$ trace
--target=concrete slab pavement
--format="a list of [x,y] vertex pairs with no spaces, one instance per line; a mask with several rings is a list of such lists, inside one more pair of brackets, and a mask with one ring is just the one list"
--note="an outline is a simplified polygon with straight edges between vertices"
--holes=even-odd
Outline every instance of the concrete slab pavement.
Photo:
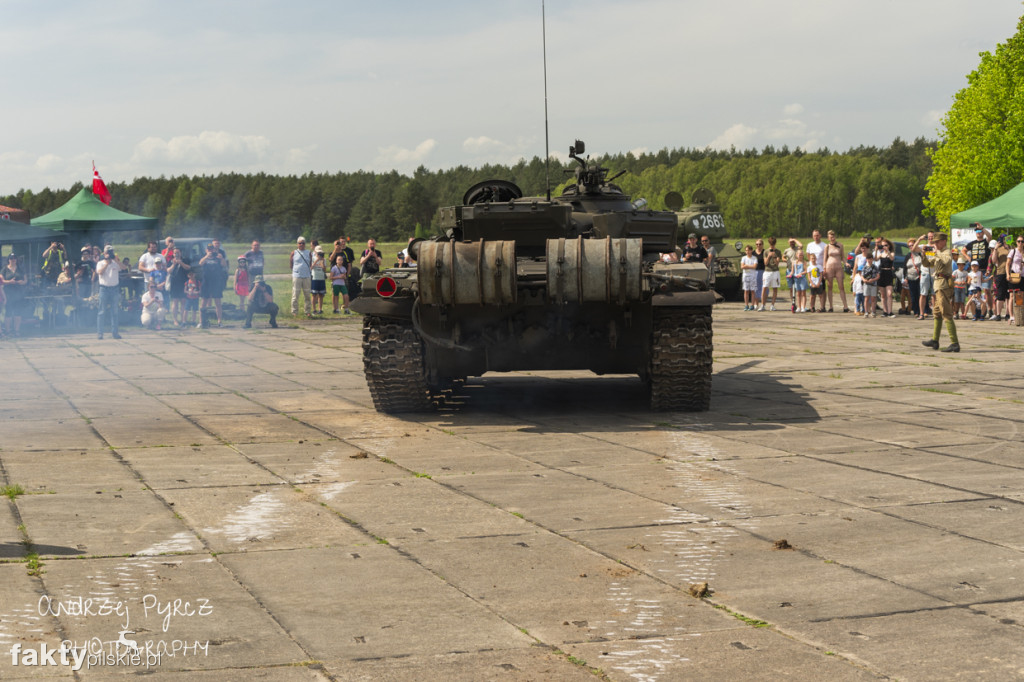
[[[912,319],[868,320],[847,315],[751,314],[729,303],[715,309],[716,372],[711,412],[649,414],[639,380],[576,372],[522,373],[471,380],[451,410],[399,418],[374,413],[362,376],[359,320],[305,321],[282,329],[125,330],[122,342],[88,335],[23,339],[2,344],[6,389],[0,403],[0,558],[0,678],[120,679],[144,675],[153,680],[576,680],[776,679],[1019,679],[1024,669],[1024,458],[1021,380],[1010,371],[1024,348],[1022,332],[999,325],[962,325],[960,355],[934,354],[919,345],[932,326]],[[90,647],[95,657],[81,667],[29,665],[25,651],[57,648],[63,639]],[[710,590],[702,599],[690,594],[704,581]]]

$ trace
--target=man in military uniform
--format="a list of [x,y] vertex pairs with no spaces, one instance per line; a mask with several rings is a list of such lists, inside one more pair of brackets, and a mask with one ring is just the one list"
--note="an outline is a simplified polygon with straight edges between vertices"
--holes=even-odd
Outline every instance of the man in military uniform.
[[932,241],[922,249],[921,244],[925,242],[926,234],[922,236],[910,251],[915,252],[921,251],[922,264],[930,268],[934,279],[935,299],[934,311],[935,317],[933,338],[922,342],[924,346],[938,350],[943,318],[945,320],[951,343],[941,352],[956,352],[960,351],[953,313],[952,302],[953,294],[952,271],[952,255],[947,246],[947,236],[941,232],[935,232]]

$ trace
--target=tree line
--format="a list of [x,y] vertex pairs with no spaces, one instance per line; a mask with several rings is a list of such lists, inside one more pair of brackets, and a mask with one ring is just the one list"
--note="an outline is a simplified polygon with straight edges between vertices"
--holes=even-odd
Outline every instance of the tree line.
[[[299,176],[227,173],[212,176],[142,177],[127,183],[107,182],[116,209],[159,219],[160,233],[181,236],[218,236],[227,241],[290,241],[300,234],[326,242],[344,234],[360,241],[370,237],[387,241],[437,233],[437,208],[461,203],[465,191],[474,183],[489,179],[512,180],[529,196],[544,196],[547,175],[542,157],[509,165],[462,166],[433,172],[421,166],[411,176],[392,172],[310,173]],[[732,238],[774,234],[809,234],[815,227],[845,235],[902,229],[930,223],[922,214],[934,143],[920,138],[910,144],[898,138],[886,148],[863,146],[840,153],[826,149],[813,152],[768,146],[761,150],[663,149],[652,153],[593,156],[612,171],[629,171],[616,181],[633,199],[643,197],[653,209],[664,208],[664,196],[674,189],[688,200],[699,187],[715,191]],[[0,204],[27,209],[35,218],[61,206],[84,186],[80,182],[64,190],[23,191],[0,198]],[[556,161],[549,168],[553,194],[557,194],[567,178]]]
[[981,52],[979,66],[967,76],[968,85],[956,93],[953,104],[940,122],[941,142],[931,156],[934,164],[934,170],[927,183],[926,215],[933,215],[940,224],[948,224],[951,215],[996,198],[1024,180],[1024,101],[1020,94],[1024,86],[1024,16],[1018,20],[1016,33],[1004,42],[997,45],[994,52]]

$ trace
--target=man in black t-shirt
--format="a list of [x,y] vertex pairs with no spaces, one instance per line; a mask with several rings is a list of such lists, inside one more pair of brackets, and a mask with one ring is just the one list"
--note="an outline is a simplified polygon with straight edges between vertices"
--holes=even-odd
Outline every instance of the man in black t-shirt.
[[694,262],[707,263],[708,257],[708,252],[697,240],[697,235],[694,233],[689,234],[687,243],[683,246],[681,262]]
[[257,240],[253,240],[251,244],[251,249],[243,255],[246,260],[247,270],[251,281],[255,281],[255,276],[264,275],[265,255],[261,248],[261,243]]
[[[961,249],[962,254],[968,262],[977,261],[981,272],[986,272],[991,252],[989,242],[992,234],[979,223],[973,223],[976,239]],[[990,288],[981,290],[989,311],[994,311],[994,302],[992,298]],[[990,313],[990,317],[994,317],[994,313]]]
[[359,262],[362,277],[378,273],[383,263],[382,254],[376,247],[376,240],[371,238],[367,243],[367,248],[362,252]]

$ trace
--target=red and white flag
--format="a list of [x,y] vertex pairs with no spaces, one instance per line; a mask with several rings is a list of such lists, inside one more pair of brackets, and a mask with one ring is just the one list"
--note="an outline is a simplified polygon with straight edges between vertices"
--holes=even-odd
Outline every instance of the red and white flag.
[[92,191],[99,199],[102,203],[109,205],[111,201],[111,195],[93,163],[93,182]]

